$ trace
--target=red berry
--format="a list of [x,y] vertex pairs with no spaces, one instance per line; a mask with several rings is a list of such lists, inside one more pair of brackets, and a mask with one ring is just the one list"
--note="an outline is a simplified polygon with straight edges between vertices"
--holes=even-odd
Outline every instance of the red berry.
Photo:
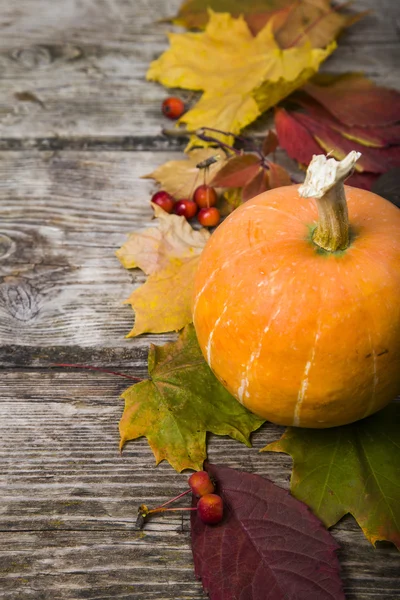
[[220,496],[213,494],[208,494],[201,497],[198,502],[197,507],[197,512],[200,518],[204,523],[209,524],[217,524],[222,520],[223,516],[223,502]]
[[210,207],[215,205],[217,203],[218,197],[215,189],[209,186],[204,184],[197,187],[193,195],[193,199],[200,208]]
[[170,119],[174,120],[179,118],[185,111],[185,106],[183,102],[180,98],[174,97],[168,97],[163,101],[162,106],[162,111],[165,116]]
[[203,496],[207,494],[211,494],[215,491],[214,486],[207,472],[205,471],[199,471],[192,474],[189,478],[188,482],[191,489],[194,494],[198,497]]
[[197,207],[196,203],[188,199],[181,199],[176,202],[174,208],[174,212],[178,215],[183,216],[187,219],[194,217],[197,212]]
[[151,199],[151,202],[159,206],[168,213],[172,212],[174,205],[174,200],[172,196],[168,192],[164,191],[159,191],[154,194]]
[[202,226],[208,227],[212,227],[218,225],[220,218],[220,214],[218,209],[214,207],[210,207],[208,208],[202,208],[199,212],[197,217],[199,222]]

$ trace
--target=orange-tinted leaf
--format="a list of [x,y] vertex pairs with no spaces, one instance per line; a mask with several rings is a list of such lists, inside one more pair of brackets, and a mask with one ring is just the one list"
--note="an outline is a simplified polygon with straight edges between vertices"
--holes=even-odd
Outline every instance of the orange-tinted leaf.
[[279,143],[278,140],[276,133],[271,130],[270,130],[264,139],[262,147],[262,152],[264,156],[266,156],[275,151]]
[[346,7],[342,4],[332,6],[331,0],[302,0],[293,4],[292,10],[287,11],[287,16],[285,20],[275,32],[276,39],[282,48],[292,47],[303,44],[306,40],[315,48],[323,48],[336,39],[343,30],[352,25],[368,13],[351,14],[339,12],[341,9]]
[[188,28],[201,28],[205,27],[209,19],[209,9],[218,12],[226,12],[230,14],[234,17],[238,17],[244,15],[254,33],[258,33],[265,25],[274,13],[293,3],[293,0],[255,0],[245,3],[241,0],[186,0],[182,5],[173,21],[178,25],[182,25]]
[[292,183],[290,176],[286,169],[279,165],[271,162],[269,165],[269,172],[268,176],[269,180],[269,185],[270,189],[278,188],[279,187],[291,185]]
[[268,175],[265,169],[261,167],[258,167],[258,171],[256,175],[243,187],[242,193],[242,197],[243,203],[250,199],[256,196],[269,189],[268,182]]
[[349,126],[355,125],[368,127],[377,125],[381,126],[395,123],[400,120],[400,92],[377,86],[371,81],[359,74],[349,74],[328,80],[327,85],[320,85],[327,81],[320,77],[304,86],[305,91],[319,102],[337,118],[343,123]]
[[308,130],[297,121],[283,108],[280,108],[275,111],[275,125],[279,141],[279,145],[287,152],[290,157],[296,160],[301,164],[308,165],[314,154],[321,154],[322,149],[315,140]]
[[320,104],[312,98],[303,94],[297,94],[292,98],[298,104],[307,110],[308,114],[317,120],[329,126],[333,129],[341,133],[342,136],[366,146],[383,147],[396,144],[400,144],[400,125],[378,126],[368,127],[352,126],[347,126],[339,121],[327,110]]
[[322,148],[327,152],[331,152],[334,157],[338,160],[343,159],[350,151],[355,150],[362,154],[355,167],[356,171],[367,171],[373,173],[383,173],[392,167],[400,166],[400,146],[395,146],[387,148],[374,148],[363,146],[342,136],[331,128],[316,121],[307,115],[300,113],[292,113],[293,118],[306,128],[311,133]]
[[228,160],[226,164],[220,170],[211,181],[211,185],[216,187],[229,188],[243,187],[251,179],[256,175],[259,169],[260,162],[260,158],[253,154],[244,154],[240,156],[235,156]]
[[[245,14],[245,19],[253,35],[257,35],[258,32],[261,31],[270,20],[273,19],[273,27],[275,32],[278,24],[283,25],[287,17],[288,12],[293,8],[293,4],[289,4],[288,6],[278,10],[263,12],[251,13]],[[250,6],[250,3],[247,5]]]

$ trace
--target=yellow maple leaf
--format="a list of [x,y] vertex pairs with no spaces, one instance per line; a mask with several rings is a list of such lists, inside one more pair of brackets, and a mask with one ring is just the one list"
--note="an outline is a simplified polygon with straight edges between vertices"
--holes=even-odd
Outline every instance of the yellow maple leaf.
[[134,337],[145,332],[158,333],[179,330],[192,321],[191,304],[194,274],[196,270],[199,256],[210,235],[206,229],[194,230],[184,217],[169,214],[154,204],[155,215],[158,219],[156,226],[131,234],[128,240],[116,253],[123,266],[127,268],[139,267],[149,276],[145,284],[136,289],[125,302],[131,305],[135,313],[135,325],[127,337]]
[[156,168],[153,172],[142,177],[156,180],[162,188],[174,197],[178,199],[192,197],[195,187],[203,183],[202,174],[202,170],[198,169],[196,165],[211,157],[217,157],[217,161],[207,168],[207,181],[211,181],[216,174],[223,166],[226,158],[224,152],[214,148],[203,148],[190,151],[185,159],[169,161]]
[[308,41],[304,45],[282,50],[275,41],[273,31],[273,18],[254,38],[243,17],[233,18],[229,13],[215,13],[210,10],[210,19],[204,32],[197,33],[169,34],[170,48],[151,64],[146,79],[158,81],[167,87],[177,87],[205,91],[197,104],[179,120],[191,130],[209,127],[236,134],[254,120],[263,112],[306,82],[318,69],[321,62],[327,58],[336,47],[335,41],[324,49],[314,49]]

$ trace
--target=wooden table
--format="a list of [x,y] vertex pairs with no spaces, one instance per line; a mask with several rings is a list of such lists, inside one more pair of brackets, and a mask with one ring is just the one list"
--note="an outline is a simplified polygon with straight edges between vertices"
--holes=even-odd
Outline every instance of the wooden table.
[[[124,339],[132,324],[133,312],[120,304],[143,279],[141,272],[127,273],[113,255],[130,231],[147,225],[152,217],[148,199],[153,184],[139,178],[163,162],[180,155],[182,141],[167,140],[159,133],[165,122],[159,113],[165,90],[144,80],[148,64],[165,49],[168,26],[154,21],[175,12],[179,0],[1,0],[0,5],[0,366],[0,428],[0,600],[118,599],[123,600],[200,600],[204,595],[193,573],[188,519],[177,515],[152,519],[141,533],[134,529],[137,506],[144,501],[154,505],[184,490],[187,474],[176,474],[167,463],[155,468],[153,456],[145,438],[129,444],[121,456],[118,449],[118,423],[122,410],[120,394],[126,386],[125,380],[106,374],[50,368],[54,362],[84,363],[145,377],[149,342],[164,343],[174,335],[144,336],[134,340]],[[397,86],[400,60],[398,3],[394,0],[355,0],[356,9],[375,8],[375,12],[343,36],[340,47],[324,66],[327,71],[363,70],[379,84]],[[348,600],[392,600],[399,597],[397,552],[388,544],[374,550],[350,516],[332,529],[341,548],[340,557]],[[209,437],[210,460],[265,475],[287,489],[292,461],[287,455],[258,454],[259,449],[279,436],[283,428],[267,425],[253,437],[254,448],[248,449],[233,440]]]

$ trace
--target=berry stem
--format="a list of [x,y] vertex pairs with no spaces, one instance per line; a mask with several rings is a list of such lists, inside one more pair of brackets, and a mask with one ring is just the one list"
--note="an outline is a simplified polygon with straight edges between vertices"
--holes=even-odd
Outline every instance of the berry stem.
[[191,488],[189,488],[189,489],[175,497],[169,500],[155,509],[154,510],[160,509],[167,505],[171,503],[188,494],[191,490]]
[[54,367],[58,367],[75,368],[91,370],[113,375],[129,379],[138,382],[144,381],[144,379],[109,370],[101,368],[88,365],[75,364],[63,363],[56,363],[50,366]]
[[172,508],[160,508],[162,507],[154,509],[149,510],[147,514],[153,514],[161,512],[168,512],[187,511],[193,511],[197,510],[197,507],[192,507]]

